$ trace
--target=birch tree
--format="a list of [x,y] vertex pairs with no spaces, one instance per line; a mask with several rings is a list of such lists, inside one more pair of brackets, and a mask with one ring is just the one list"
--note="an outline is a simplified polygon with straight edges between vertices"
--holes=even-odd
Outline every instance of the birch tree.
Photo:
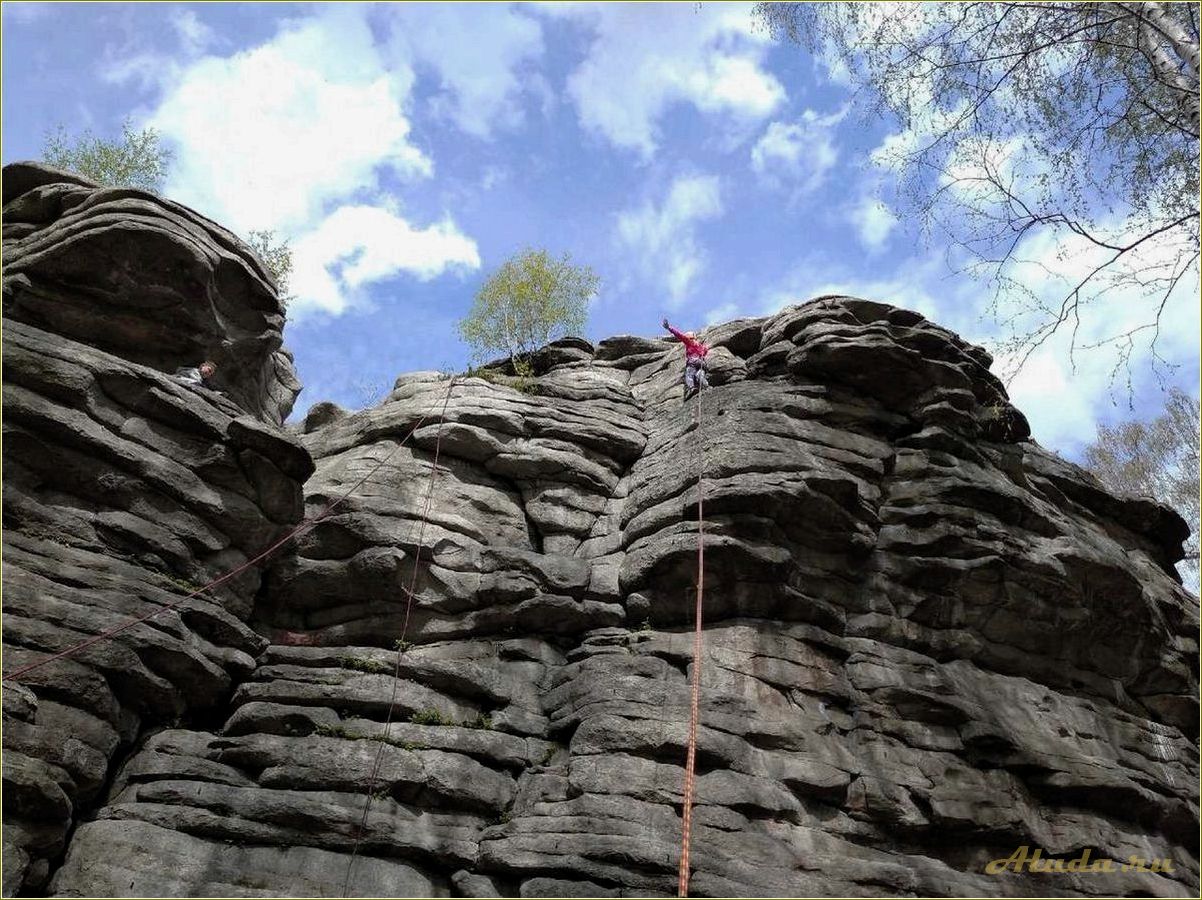
[[130,187],[156,192],[161,186],[173,157],[172,151],[162,145],[157,131],[151,127],[136,131],[128,118],[122,125],[122,136],[118,139],[101,138],[86,130],[72,139],[61,124],[46,135],[42,155],[43,161],[54,167],[74,172],[99,184],[112,187]]
[[1102,483],[1115,492],[1152,497],[1174,508],[1189,523],[1192,533],[1186,548],[1186,555],[1179,568],[1194,590],[1198,590],[1200,497],[1199,464],[1201,420],[1199,402],[1180,390],[1170,390],[1163,412],[1150,422],[1131,421],[1112,426],[1099,425],[1095,441],[1085,449],[1084,463]]
[[[1018,365],[1062,327],[1072,329],[1070,348],[1110,345],[1127,365],[1137,340],[1155,343],[1166,303],[1180,280],[1197,276],[1199,253],[1199,27],[1195,3],[1071,2],[757,4],[753,15],[777,37],[802,44],[852,80],[860,107],[870,117],[887,113],[903,129],[879,147],[874,160],[895,176],[896,203],[929,237],[942,237],[954,268],[985,278],[992,285],[993,311],[1010,329],[1003,348]],[[1124,305],[1111,330],[1087,329],[1092,337],[1077,344],[1082,319],[1112,302]],[[1056,291],[1048,291],[1044,276],[1055,277]]]
[[543,249],[528,249],[507,261],[487,279],[480,289],[470,312],[459,324],[459,332],[480,360],[493,353],[506,354],[518,375],[531,353],[555,338],[583,331],[587,318],[588,301],[596,293],[600,280],[590,267],[573,265],[568,254],[556,259]]
[[293,268],[292,252],[291,247],[286,239],[276,237],[274,230],[251,230],[246,237],[247,244],[256,252],[275,281],[278,295],[285,306],[295,298],[290,292],[290,280]]

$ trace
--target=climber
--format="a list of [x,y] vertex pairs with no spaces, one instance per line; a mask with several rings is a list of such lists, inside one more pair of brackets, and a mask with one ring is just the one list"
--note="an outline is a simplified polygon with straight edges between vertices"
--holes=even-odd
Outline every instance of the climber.
[[706,357],[710,348],[704,343],[696,339],[695,331],[682,332],[672,327],[665,316],[661,324],[684,344],[686,357],[683,379],[685,387],[684,400],[688,400],[701,389],[709,387],[706,375]]
[[178,380],[192,386],[201,386],[212,390],[216,389],[212,380],[217,368],[216,364],[211,361],[206,360],[196,367],[182,367],[177,369],[173,376]]

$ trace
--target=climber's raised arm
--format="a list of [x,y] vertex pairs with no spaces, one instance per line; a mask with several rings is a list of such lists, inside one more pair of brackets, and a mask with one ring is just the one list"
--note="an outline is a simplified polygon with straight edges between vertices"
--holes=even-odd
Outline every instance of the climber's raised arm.
[[685,370],[684,374],[685,396],[686,400],[703,387],[709,387],[705,374],[706,363],[705,358],[709,349],[708,345],[696,339],[695,332],[682,332],[672,327],[666,317],[661,321],[664,327],[683,343],[685,350]]

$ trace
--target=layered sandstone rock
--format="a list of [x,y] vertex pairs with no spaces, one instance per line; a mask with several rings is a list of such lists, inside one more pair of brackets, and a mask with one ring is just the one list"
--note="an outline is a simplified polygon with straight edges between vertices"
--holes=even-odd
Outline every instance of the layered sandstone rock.
[[4,251],[3,306],[5,319],[21,321],[166,373],[211,358],[218,366],[217,384],[247,411],[276,425],[286,418],[300,389],[289,353],[282,348],[283,308],[265,267],[249,247],[230,232],[186,207],[149,193],[132,189],[100,188],[85,179],[36,163],[16,163],[4,166]]
[[[176,321],[174,340],[144,353],[126,345],[138,329],[169,328],[184,280],[174,268],[160,270],[171,288],[159,290],[139,261],[175,266],[157,255],[173,239],[198,266],[202,258],[239,273],[225,285],[254,283],[262,306],[275,297],[247,258],[202,243],[203,222],[144,195],[98,190],[60,173],[27,166],[5,167],[4,469],[4,670],[7,674],[172,603],[178,607],[4,684],[4,892],[38,892],[60,860],[70,828],[100,800],[113,768],[148,731],[185,720],[211,721],[235,685],[253,670],[266,641],[247,625],[262,574],[254,568],[203,595],[187,598],[196,588],[248,561],[302,516],[302,484],[313,469],[308,454],[293,438],[258,418],[276,419],[285,409],[265,394],[235,393],[239,402],[208,390],[188,388],[146,363],[152,356],[201,342],[196,323],[208,315],[216,331],[247,294],[215,292],[206,313]],[[278,349],[279,315],[248,307],[244,319],[269,339]],[[249,337],[230,327],[233,345]]]
[[[548,347],[533,385],[501,375],[452,382],[433,374],[404,377],[379,407],[354,413],[321,408],[298,430],[318,466],[305,491],[312,514],[388,457],[366,484],[272,569],[252,621],[273,642],[232,696],[221,729],[159,733],[126,763],[94,820],[81,828],[53,885],[62,894],[119,888],[139,893],[341,893],[369,785],[375,794],[349,885],[350,894],[665,895],[674,892],[688,701],[698,468],[704,472],[707,582],[693,889],[699,895],[796,895],[1110,893],[1190,894],[1197,886],[1197,607],[1171,572],[1186,531],[1174,514],[1147,501],[1110,497],[1089,476],[1032,443],[982,352],[910,312],[844,297],[714,329],[716,388],[682,407],[678,347],[634,337]],[[1174,872],[986,876],[984,865],[1025,843],[1057,856],[1172,858]],[[222,857],[223,842],[256,848],[266,875],[232,865],[182,875],[153,864],[168,853],[204,860]],[[414,566],[418,565],[406,650],[397,667],[396,650]],[[115,860],[105,849],[124,841],[149,850]],[[377,781],[370,777],[394,703]]]
[[[321,403],[298,425],[277,429],[292,395],[268,369],[279,357],[277,307],[257,262],[209,222],[148,195],[98,190],[62,173],[20,167],[6,174],[6,245],[19,247],[5,276],[5,671],[184,596],[371,477],[266,567],[5,687],[5,891],[62,895],[634,896],[675,894],[688,705],[700,474],[705,507],[706,615],[691,891],[698,895],[1196,895],[1198,887],[1198,607],[1173,572],[1187,531],[1176,514],[1146,499],[1113,497],[1086,473],[1033,443],[983,352],[910,311],[840,296],[711,329],[714,389],[682,405],[677,345],[633,336],[557,342],[537,354],[535,379],[512,378],[500,364],[478,379],[408,374],[379,406],[354,413]],[[129,337],[173,324],[179,354],[226,342],[249,380],[235,397],[184,387],[161,374],[169,359],[137,356]],[[1025,845],[1056,857],[1172,859],[1171,871],[986,875],[986,864]],[[96,324],[97,304],[126,304],[110,332]]]

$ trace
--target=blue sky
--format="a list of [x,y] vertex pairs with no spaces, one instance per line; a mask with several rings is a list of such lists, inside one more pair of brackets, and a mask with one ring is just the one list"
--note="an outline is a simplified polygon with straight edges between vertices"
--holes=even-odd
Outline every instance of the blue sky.
[[[124,118],[157,128],[177,155],[164,192],[240,232],[272,227],[295,248],[294,303],[285,337],[305,386],[296,413],[323,399],[358,408],[383,393],[401,371],[464,366],[469,355],[454,331],[486,274],[524,246],[542,246],[590,265],[603,277],[587,336],[657,332],[663,314],[687,326],[773,310],[830,291],[846,292],[908,306],[980,343],[999,333],[985,314],[989,287],[949,271],[941,245],[924,245],[904,213],[891,206],[890,175],[875,151],[906,136],[898,122],[866,119],[842,71],[795,46],[775,44],[753,26],[749,5],[737,4],[396,4],[5,4],[3,8],[3,160],[36,158],[54,125],[115,136]],[[1197,275],[1171,300],[1156,350],[1169,366],[1153,377],[1146,344],[1135,349],[1133,394],[1114,376],[1110,350],[1069,356],[1066,335],[1043,346],[1010,386],[1040,441],[1074,458],[1099,422],[1158,413],[1163,380],[1198,394]],[[1083,336],[1114,328],[1137,304],[1120,297],[1096,311]],[[1047,238],[1027,248],[1034,261],[1053,261],[1073,249]],[[1033,289],[1051,296],[1058,286],[1044,274],[1031,274]]]

